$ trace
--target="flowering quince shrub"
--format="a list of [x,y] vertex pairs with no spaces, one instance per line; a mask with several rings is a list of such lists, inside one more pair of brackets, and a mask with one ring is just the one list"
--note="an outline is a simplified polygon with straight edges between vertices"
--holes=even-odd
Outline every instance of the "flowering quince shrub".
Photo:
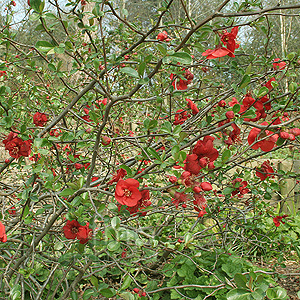
[[[265,6],[259,1],[249,1],[232,4],[228,1],[219,1],[212,13],[189,12],[184,1],[165,1],[157,8],[154,3],[145,21],[136,16],[129,0],[124,10],[118,1],[43,2],[39,0],[30,0],[26,9],[29,20],[14,23],[15,1],[7,3],[0,34],[0,138],[1,142],[0,181],[1,206],[0,215],[0,299],[11,299],[184,299],[287,299],[286,291],[277,286],[274,278],[251,264],[252,258],[277,256],[279,251],[294,251],[299,254],[300,218],[291,199],[298,187],[297,170],[285,170],[280,167],[288,158],[299,160],[300,142],[299,81],[300,53],[297,48],[279,54],[268,46],[277,34],[268,23],[283,12],[292,18],[299,13],[300,4]],[[253,50],[246,42],[246,33],[251,30],[259,35],[265,32],[267,26],[270,32],[261,41],[261,48]],[[289,194],[283,192],[287,179],[293,186]],[[286,155],[279,164],[272,158]],[[28,39],[25,33],[35,33]]]

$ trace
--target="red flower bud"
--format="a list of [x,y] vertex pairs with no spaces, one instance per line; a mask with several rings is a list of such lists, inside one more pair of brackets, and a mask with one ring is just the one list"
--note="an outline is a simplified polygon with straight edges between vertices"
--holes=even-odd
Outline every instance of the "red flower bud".
[[169,181],[174,184],[176,183],[178,179],[177,178],[176,176],[170,176]]
[[283,139],[289,139],[289,134],[286,132],[280,132],[280,137]]
[[202,182],[200,185],[203,190],[204,191],[208,191],[212,190],[212,185],[208,182]]
[[106,145],[105,146],[110,144],[111,140],[109,137],[105,136],[102,137],[102,143],[101,141],[102,145]]
[[292,128],[291,130],[290,128],[290,133],[294,135],[295,136],[299,136],[300,134],[300,129],[298,128]]
[[225,113],[227,119],[229,119],[229,120],[234,118],[235,116],[234,112],[232,111],[227,111],[226,114]]
[[196,186],[193,188],[193,191],[196,193],[200,193],[202,191],[200,187]]

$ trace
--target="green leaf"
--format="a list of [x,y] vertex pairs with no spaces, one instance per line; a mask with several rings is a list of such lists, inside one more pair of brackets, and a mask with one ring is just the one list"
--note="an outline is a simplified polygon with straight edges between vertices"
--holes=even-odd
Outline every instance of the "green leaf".
[[118,229],[120,226],[120,222],[121,222],[119,217],[116,216],[112,218],[111,223],[111,224],[114,229]]
[[45,18],[52,19],[57,19],[57,16],[52,13],[46,13],[45,16]]
[[91,298],[94,293],[94,290],[92,289],[89,289],[85,290],[85,291],[83,295],[83,300],[87,300]]
[[161,157],[159,155],[156,151],[156,150],[150,147],[146,148],[146,150],[150,156],[152,156],[158,160],[161,161]]
[[98,279],[94,276],[91,276],[90,280],[93,286],[97,289],[98,289],[99,285]]
[[175,53],[169,56],[170,59],[171,57],[172,62],[176,63],[180,63],[183,64],[188,65],[192,63],[192,58],[188,53],[184,52],[175,52]]
[[120,294],[119,295],[119,296],[126,300],[134,300],[135,299],[134,296],[135,295],[133,295],[129,292],[124,292]]
[[223,152],[222,157],[222,161],[224,164],[227,160],[228,162],[228,160],[231,156],[231,151],[228,149],[227,149]]
[[250,294],[248,290],[244,289],[234,289],[230,291],[229,291],[226,296],[227,296],[226,300],[250,300]]
[[146,66],[146,63],[145,62],[141,62],[138,67],[138,74],[141,76],[143,76]]
[[234,189],[235,188],[227,187],[223,190],[223,194],[226,195],[227,195],[231,194]]
[[175,160],[177,160],[177,157],[178,159],[180,149],[178,145],[174,145],[176,146],[173,146],[172,150],[171,148],[171,153]]
[[165,56],[167,52],[167,48],[165,44],[157,44],[157,48],[159,52],[161,52],[162,55]]
[[233,109],[232,109],[235,114],[238,113],[239,113],[241,106],[239,104],[235,104],[233,107]]
[[172,133],[172,126],[170,122],[166,122],[162,125],[161,130],[162,132],[171,133]]
[[251,77],[248,75],[244,75],[244,76],[239,86],[241,89],[247,86],[250,82],[251,81]]
[[111,227],[107,227],[105,230],[105,234],[107,238],[112,239],[114,239],[115,240],[117,236],[117,235],[116,231],[112,228]]
[[123,281],[121,288],[121,290],[123,290],[127,289],[130,285],[132,281],[131,277],[128,275],[126,275]]
[[297,88],[297,83],[293,82],[292,81],[289,85],[289,91],[292,93],[294,93]]
[[129,67],[123,67],[125,68],[121,68],[120,71],[120,72],[128,75],[132,77],[139,78],[139,76],[138,72],[134,69]]
[[184,239],[184,244],[186,245],[192,242],[193,241],[193,237],[192,233],[189,232],[185,234]]
[[107,246],[107,249],[112,252],[118,251],[120,248],[120,243],[117,241],[110,241]]
[[252,107],[244,113],[242,115],[243,118],[249,118],[251,119],[256,117],[256,111],[254,107]]
[[75,191],[72,189],[66,188],[66,189],[62,191],[59,195],[62,196],[66,197],[67,196],[73,195]]
[[236,284],[237,287],[240,288],[247,288],[246,283],[247,283],[247,279],[246,276],[241,274],[242,273],[238,273],[234,275],[234,280]]
[[30,0],[30,7],[34,9],[34,11],[41,13],[43,10],[43,4],[41,0]]
[[48,52],[53,49],[54,49],[55,46],[50,43],[46,41],[38,41],[36,44],[36,48],[40,51],[44,52]]
[[258,97],[262,97],[268,93],[269,91],[269,90],[266,86],[262,86],[264,87],[261,87],[257,95]]
[[105,288],[107,289],[102,289],[100,290],[100,294],[101,294],[105,297],[110,298],[116,295],[116,291],[115,290],[110,288]]
[[76,291],[72,291],[70,294],[70,295],[72,299],[73,300],[78,300],[78,293]]

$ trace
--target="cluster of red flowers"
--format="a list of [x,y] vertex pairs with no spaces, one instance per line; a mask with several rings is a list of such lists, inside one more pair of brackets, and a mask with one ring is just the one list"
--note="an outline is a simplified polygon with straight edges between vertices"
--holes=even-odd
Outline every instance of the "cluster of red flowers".
[[185,80],[180,78],[178,79],[176,75],[172,73],[170,76],[170,78],[172,81],[172,86],[177,90],[185,90],[189,87],[188,86],[192,81],[194,77],[194,73],[193,75],[188,69],[184,69],[182,70],[186,72],[184,72],[183,76],[185,79]]
[[11,157],[18,159],[22,156],[27,157],[30,155],[31,151],[31,145],[32,141],[31,140],[27,140],[25,141],[20,138],[17,133],[11,132],[10,132],[8,136],[3,141],[3,142],[5,146],[5,150],[8,150]]
[[46,115],[46,114],[38,112],[36,112],[33,117],[33,123],[37,126],[42,127],[47,123],[48,119]]
[[232,196],[238,195],[239,198],[242,198],[244,194],[248,193],[250,190],[247,188],[245,187],[248,185],[247,181],[243,181],[241,178],[237,178],[233,180],[232,184],[235,189],[235,190],[231,192]]
[[[188,114],[185,110],[181,109],[180,109],[176,111],[175,115],[175,119],[173,123],[174,125],[183,124],[187,119],[191,117],[191,114]],[[195,115],[199,112],[199,109],[198,109],[196,104],[190,99],[186,98],[188,109],[189,107],[192,111],[192,114]]]
[[[252,149],[256,150],[260,148],[261,148],[262,151],[267,152],[272,150],[273,149],[278,138],[278,135],[268,130],[262,130],[258,128],[252,128],[249,134],[248,138],[248,142]],[[267,127],[268,123],[268,122],[264,122],[260,124]],[[263,139],[256,142],[254,142],[258,139]]]
[[[139,182],[133,178],[129,178],[125,180],[121,179],[118,180],[115,191],[115,197],[118,203],[122,205],[126,205],[128,207],[128,211],[132,214],[137,212],[141,209],[143,209],[151,205],[151,201],[147,201],[150,199],[150,195],[149,190],[145,189],[141,190],[141,191],[137,188],[139,188]],[[143,213],[144,216],[147,213]]]
[[209,49],[202,53],[203,56],[208,56],[205,58],[209,59],[213,59],[225,56],[227,55],[231,57],[235,57],[234,53],[235,51],[239,46],[239,45],[236,41],[236,39],[238,31],[238,26],[232,28],[231,32],[226,31],[228,30],[223,30],[222,34],[221,35],[221,40],[223,44],[226,48],[222,46],[221,42],[215,49]]
[[121,169],[118,169],[116,174],[113,174],[112,179],[107,183],[110,185],[115,182],[117,182],[121,179],[125,177],[127,175],[127,171],[125,169],[119,168]]
[[70,220],[68,220],[66,225],[63,228],[65,237],[68,239],[73,239],[77,238],[81,244],[86,244],[91,238],[93,233],[92,229],[89,228],[89,223],[87,222],[85,226],[80,225],[78,221],[76,220],[68,221]]
[[[207,205],[206,204],[206,200],[204,196],[204,191],[212,191],[212,185],[208,182],[201,182],[196,181],[196,176],[188,171],[184,171],[179,179],[174,176],[169,177],[169,181],[175,184],[183,184],[185,187],[192,188],[194,198],[193,202],[195,210],[199,212],[198,217],[202,217],[206,213],[205,209]],[[189,200],[189,196],[184,193],[179,192],[171,190],[170,189],[170,193],[173,197],[171,201],[178,209],[179,204],[183,203],[182,206],[183,208],[187,207],[185,203]]]
[[274,58],[273,67],[275,70],[279,70],[277,69],[281,70],[284,69],[286,67],[286,63],[280,59],[278,58],[276,58],[275,60]]
[[256,176],[258,176],[262,181],[266,179],[268,177],[274,177],[273,172],[274,174],[274,171],[270,164],[270,161],[268,160],[262,163],[261,167],[257,168],[256,169]]
[[218,149],[215,149],[213,145],[214,137],[210,136],[205,136],[203,140],[204,141],[199,140],[194,147],[192,151],[192,154],[187,155],[185,162],[184,169],[184,170],[188,171],[192,174],[198,175],[202,168],[208,166],[209,170],[214,168],[214,164],[213,162],[218,158],[219,154],[217,150]]
[[1,222],[0,220],[0,242],[6,243],[5,242],[7,241],[7,237],[5,229],[5,227]]
[[288,217],[288,215],[284,215],[282,216],[277,216],[273,218],[273,221],[276,227],[279,227],[280,225],[280,223],[285,224],[285,222],[281,220],[284,218]]
[[[248,121],[256,121],[258,120],[266,117],[266,110],[270,110],[271,108],[271,104],[269,100],[269,97],[267,96],[262,97],[257,100],[251,97],[250,93],[247,93],[243,100],[243,103],[239,112],[241,114],[245,113],[250,107],[254,107],[256,110],[256,117],[254,118],[246,118],[243,120]],[[237,104],[239,104],[238,101]]]
[[157,35],[157,40],[162,41],[162,42],[165,41],[167,42],[171,40],[172,39],[168,37],[168,33],[165,31],[162,32]]
[[185,111],[186,110],[180,109],[176,111],[175,115],[175,119],[173,123],[175,125],[183,124],[189,117],[190,117],[192,116]]

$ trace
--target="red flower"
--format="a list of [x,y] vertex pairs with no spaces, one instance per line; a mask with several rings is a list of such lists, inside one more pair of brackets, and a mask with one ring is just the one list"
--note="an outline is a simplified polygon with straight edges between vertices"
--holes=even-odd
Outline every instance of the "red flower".
[[1,242],[5,243],[7,240],[7,236],[5,231],[5,227],[1,222],[0,220],[0,242]]
[[177,208],[179,207],[177,206],[181,203],[185,203],[188,199],[187,195],[183,193],[177,192],[175,192],[174,197],[173,199],[172,197],[172,202],[176,207]]
[[157,40],[161,41],[165,41],[167,42],[171,40],[168,36],[168,33],[165,31],[162,32],[157,35]]
[[93,231],[89,227],[89,222],[87,222],[85,226],[81,226],[78,228],[77,239],[78,239],[80,244],[85,244],[87,243],[89,239],[91,239]]
[[[227,49],[234,53],[235,49],[239,48],[239,44],[236,42],[236,38],[238,33],[238,26],[232,28],[231,32],[227,32],[227,30],[224,30],[222,36],[221,35],[221,40],[226,47],[227,45]],[[232,56],[233,58],[234,56],[234,55]],[[232,55],[228,55],[230,56]]]
[[5,146],[5,150],[9,151],[10,156],[17,159],[22,156],[28,157],[30,155],[31,151],[31,143],[33,143],[29,140],[25,141],[18,137],[18,134],[14,133],[15,132],[10,132],[6,139],[3,142]]
[[193,154],[195,154],[200,158],[207,158],[209,162],[215,161],[218,158],[219,154],[217,150],[213,146],[214,137],[210,136],[205,136],[203,140],[204,141],[198,141],[194,147],[193,152]]
[[67,224],[63,227],[65,237],[68,239],[75,239],[77,236],[79,229],[81,226],[77,220],[73,220],[71,221],[67,220]]
[[114,182],[118,182],[119,180],[127,175],[127,171],[126,170],[121,168],[122,169],[118,169],[116,174],[114,174],[112,178],[108,183],[110,185]]
[[182,124],[186,121],[189,116],[190,118],[190,116],[187,112],[182,109],[181,109],[177,110],[177,111],[175,115],[175,119],[173,123],[175,125]]
[[226,102],[224,100],[220,100],[218,103],[219,108],[220,107],[224,107],[223,108],[226,106]]
[[241,131],[239,127],[234,123],[230,125],[234,128],[233,129],[229,134],[229,136],[227,140],[225,140],[225,143],[228,145],[233,145],[235,143],[240,141],[240,136],[239,136]]
[[[150,193],[148,189],[145,189],[140,191],[142,196],[140,200],[138,201],[136,205],[132,207],[128,207],[126,209],[131,213],[129,214],[134,214],[138,212],[151,205],[152,204],[151,201],[147,201],[150,199]],[[145,211],[141,213],[144,216],[148,213]]]
[[79,170],[84,167],[84,165],[79,163],[75,163],[75,165],[74,165],[77,171],[78,170]]
[[202,56],[208,56],[205,58],[209,59],[213,59],[223,57],[227,55],[232,56],[230,57],[235,57],[233,53],[229,50],[226,48],[220,45],[213,49],[207,49],[204,53],[203,51]]
[[268,160],[264,162],[263,163],[260,168],[256,168],[256,176],[258,176],[262,181],[264,180],[268,177],[274,177],[273,172],[274,174],[274,171],[270,164],[270,161]]
[[245,187],[248,185],[247,181],[242,181],[242,179],[241,178],[237,178],[232,181],[233,187],[236,189],[231,193],[233,197],[234,196],[238,194],[238,197],[241,198],[242,198],[244,194],[248,193],[250,190],[247,188]]
[[47,123],[48,119],[46,115],[46,114],[38,112],[36,112],[33,117],[33,123],[37,126],[43,127],[46,123]]
[[208,165],[217,159],[219,154],[217,150],[213,147],[213,142],[214,138],[210,136],[205,136],[204,139],[197,142],[193,149],[193,154],[187,155],[187,157],[185,161],[184,169],[189,172],[193,174],[199,174],[200,170]]
[[263,86],[266,86],[270,91],[273,87],[271,83],[276,81],[277,80],[273,77],[268,81],[267,81],[265,85]]
[[234,97],[231,99],[233,100],[228,103],[229,105],[229,106],[233,107],[235,104],[239,104],[239,103],[235,97]]
[[192,111],[192,114],[195,115],[199,112],[199,109],[198,109],[196,104],[191,100],[187,98],[186,97],[187,105]]
[[190,154],[189,156],[188,154],[185,161],[184,170],[188,171],[193,174],[199,174],[199,173],[202,168],[202,166],[201,166],[197,155],[195,154]]
[[285,68],[286,67],[286,63],[280,59],[278,58],[276,58],[275,60],[274,58],[273,67],[276,71],[277,69],[281,70]]
[[[252,149],[256,150],[260,147],[262,151],[266,152],[270,151],[274,148],[276,141],[277,143],[278,136],[277,134],[273,134],[273,132],[266,130],[265,129],[262,133],[262,130],[257,128],[253,128],[250,132],[248,138],[248,142]],[[266,136],[270,136],[268,138],[259,141],[254,144],[253,144],[258,138],[260,139],[266,137]],[[263,125],[268,125],[267,121],[260,124]]]
[[135,206],[142,197],[142,193],[138,190],[139,184],[139,183],[136,179],[128,178],[130,179],[123,180],[119,180],[116,186],[115,195],[116,200],[122,205],[126,205],[130,207],[131,207]]
[[92,234],[92,229],[89,228],[89,223],[87,222],[85,226],[81,226],[77,220],[68,221],[70,220],[68,220],[66,225],[63,228],[65,237],[68,239],[73,239],[77,238],[81,244],[85,244],[91,238]]
[[277,216],[273,218],[273,221],[276,227],[279,227],[280,225],[280,221],[283,225],[284,224],[286,223],[282,221],[282,219],[287,217],[289,215],[284,215],[282,216]]
[[178,79],[177,80],[176,75],[172,73],[170,76],[170,78],[172,81],[172,87],[173,85],[174,89],[181,90],[186,90],[188,86],[192,81],[194,77],[194,76],[190,71],[186,69],[184,74],[183,75],[183,76],[186,80],[179,78],[179,82]]

